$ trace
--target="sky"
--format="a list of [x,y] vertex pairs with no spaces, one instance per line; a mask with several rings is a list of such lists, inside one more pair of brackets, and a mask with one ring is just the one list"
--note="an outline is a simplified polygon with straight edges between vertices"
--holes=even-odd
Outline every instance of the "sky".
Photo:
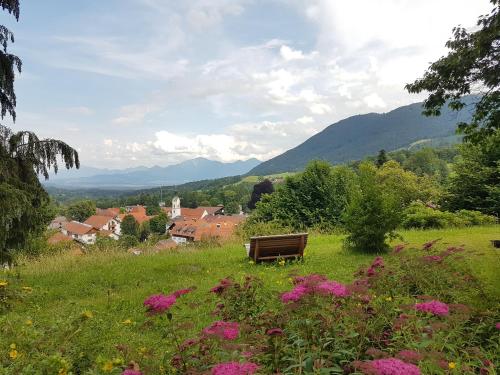
[[329,125],[349,116],[371,112],[387,112],[397,107],[422,100],[425,96],[407,94],[404,85],[420,77],[431,62],[446,54],[445,43],[456,25],[473,28],[479,15],[488,13],[492,7],[488,0],[115,0],[65,1],[61,0],[22,0],[19,23],[4,11],[0,16],[0,22],[12,30],[17,38],[9,50],[23,59],[23,70],[15,84],[18,103],[16,124],[3,120],[15,130],[33,130],[40,136],[60,139],[78,149],[82,165],[104,168],[122,168],[159,165],[164,166],[199,157],[226,162],[255,158],[264,161],[300,144]]

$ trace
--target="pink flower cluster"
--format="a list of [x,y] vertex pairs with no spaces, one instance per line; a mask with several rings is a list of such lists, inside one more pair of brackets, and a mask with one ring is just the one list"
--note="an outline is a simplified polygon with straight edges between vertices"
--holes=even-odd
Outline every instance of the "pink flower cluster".
[[411,350],[403,350],[396,354],[397,358],[402,360],[406,362],[415,363],[419,362],[419,361],[423,360],[424,356],[421,354],[415,351]]
[[498,323],[497,322],[495,326],[497,330],[500,330],[500,322],[499,322]]
[[177,298],[192,291],[189,289],[182,289],[177,291],[176,291],[169,295],[159,294],[148,297],[143,303],[146,307],[149,314],[159,314],[167,310],[175,303]]
[[399,253],[404,249],[406,245],[404,244],[400,244],[396,245],[393,249],[393,252],[397,254],[398,253]]
[[222,363],[217,365],[212,368],[211,374],[214,375],[252,375],[258,370],[259,366],[253,363],[249,362],[245,363],[233,362],[229,362],[227,363]]
[[203,334],[207,336],[216,336],[223,339],[228,340],[233,340],[237,338],[239,334],[239,326],[237,322],[232,322],[216,321],[209,326],[203,329]]
[[420,369],[416,366],[412,364],[406,363],[398,359],[394,358],[385,358],[364,362],[356,362],[355,367],[364,372],[362,373],[373,375],[421,375]]
[[370,277],[375,276],[377,272],[376,273],[377,269],[385,267],[384,266],[384,262],[382,257],[378,256],[379,257],[376,257],[366,272],[366,275]]
[[347,297],[350,293],[346,286],[337,282],[329,280],[323,275],[312,274],[304,277],[296,277],[294,280],[295,287],[290,291],[282,294],[281,299],[283,303],[296,302],[300,300],[303,296],[312,294],[329,295],[340,297]]
[[428,242],[423,245],[423,249],[426,250],[428,250],[432,248],[440,239],[435,239],[437,240],[433,240]]
[[212,288],[211,287],[211,292],[219,295],[223,293],[226,289],[233,285],[233,281],[232,280],[228,278],[223,278],[225,279],[220,280],[219,284],[218,284]]
[[414,307],[417,311],[428,312],[438,316],[447,316],[449,313],[449,309],[448,305],[442,302],[435,300],[421,303],[416,303]]
[[440,263],[443,261],[443,257],[442,257],[438,255],[431,255],[427,256],[424,256],[423,259],[425,262],[432,263]]
[[142,375],[142,372],[137,370],[129,369],[127,369],[122,372],[122,375]]

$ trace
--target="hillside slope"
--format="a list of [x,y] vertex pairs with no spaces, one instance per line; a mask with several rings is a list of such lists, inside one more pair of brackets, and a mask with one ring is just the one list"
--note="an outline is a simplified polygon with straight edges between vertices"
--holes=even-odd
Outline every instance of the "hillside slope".
[[[425,117],[421,115],[421,103],[414,103],[383,114],[372,113],[350,117],[331,125],[298,146],[253,168],[247,175],[262,175],[301,170],[310,161],[316,159],[325,160],[335,164],[362,159],[367,156],[376,154],[380,150],[392,151],[401,148],[406,148],[416,142],[427,140],[437,142],[441,139],[448,139],[455,134],[456,124],[462,121],[468,121],[471,116],[470,109],[459,112],[453,112],[445,108],[440,117]],[[471,96],[467,101],[473,101]]]

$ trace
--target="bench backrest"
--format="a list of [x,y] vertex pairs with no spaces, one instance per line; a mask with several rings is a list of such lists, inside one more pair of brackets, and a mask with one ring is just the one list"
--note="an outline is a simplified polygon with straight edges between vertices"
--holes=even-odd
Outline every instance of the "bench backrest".
[[294,234],[252,237],[250,240],[250,249],[249,256],[256,261],[260,259],[275,259],[280,257],[303,256],[303,251],[307,244],[308,233],[299,233]]

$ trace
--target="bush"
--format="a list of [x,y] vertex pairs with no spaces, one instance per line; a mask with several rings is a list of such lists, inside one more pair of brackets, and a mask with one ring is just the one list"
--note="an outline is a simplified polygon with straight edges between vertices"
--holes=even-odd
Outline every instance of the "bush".
[[462,227],[467,226],[493,224],[498,221],[495,217],[483,214],[477,211],[461,210],[455,213],[440,210],[427,206],[421,202],[413,202],[403,213],[403,220],[401,226],[406,229],[416,228],[417,229],[426,229],[435,228],[437,229],[451,227]]
[[398,213],[399,203],[397,197],[387,193],[377,181],[377,169],[372,163],[362,163],[359,168],[359,181],[360,189],[354,197],[351,203],[348,207],[345,217],[345,227],[349,233],[346,239],[346,245],[354,250],[370,252],[381,252],[387,249],[386,239],[394,237],[394,231],[401,220]]
[[247,241],[250,237],[257,236],[284,234],[293,233],[294,229],[290,227],[282,225],[280,222],[276,221],[253,221],[247,220],[237,228],[237,235]]
[[118,242],[121,247],[125,249],[129,249],[130,248],[138,245],[139,243],[139,241],[137,237],[132,235],[123,234],[120,238]]

